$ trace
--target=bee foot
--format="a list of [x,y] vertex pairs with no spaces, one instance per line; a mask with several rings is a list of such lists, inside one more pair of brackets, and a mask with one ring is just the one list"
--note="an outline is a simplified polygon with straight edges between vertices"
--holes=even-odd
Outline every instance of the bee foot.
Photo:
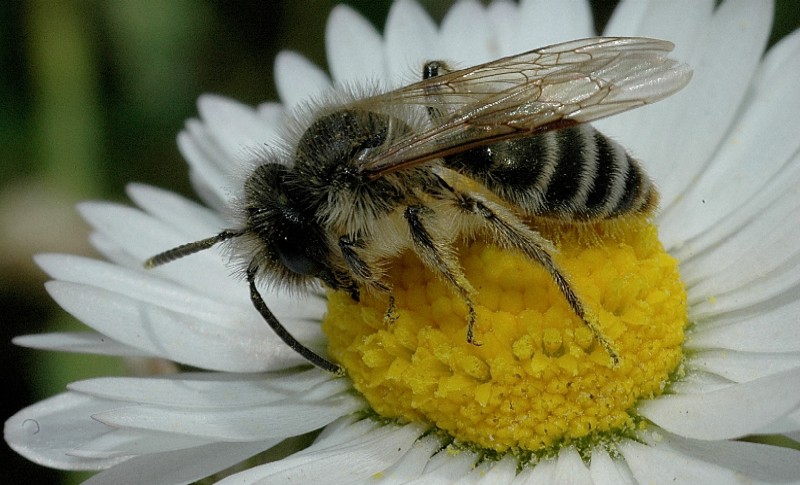
[[385,325],[393,325],[397,320],[399,318],[394,297],[391,294],[389,297],[389,305],[384,315],[383,320]]

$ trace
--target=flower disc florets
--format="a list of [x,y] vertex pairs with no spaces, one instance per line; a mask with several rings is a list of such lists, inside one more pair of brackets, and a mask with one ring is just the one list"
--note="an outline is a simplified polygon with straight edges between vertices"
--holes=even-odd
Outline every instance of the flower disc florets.
[[540,266],[516,252],[476,242],[459,246],[459,256],[467,277],[477,291],[476,346],[466,342],[466,308],[456,295],[410,252],[392,262],[389,273],[397,306],[395,322],[386,323],[387,298],[366,295],[359,304],[342,292],[329,294],[329,310],[323,325],[329,339],[329,354],[346,368],[356,387],[380,416],[432,423],[458,440],[496,451],[523,450],[538,453],[554,446],[604,434],[632,430],[636,419],[631,412],[637,401],[660,394],[681,361],[686,315],[686,295],[675,260],[659,244],[656,227],[647,220],[635,218],[620,222],[591,224],[579,227],[546,224],[541,233],[555,243],[559,251],[554,257],[604,336],[612,342],[620,356],[617,367],[583,322],[573,313],[548,273]]

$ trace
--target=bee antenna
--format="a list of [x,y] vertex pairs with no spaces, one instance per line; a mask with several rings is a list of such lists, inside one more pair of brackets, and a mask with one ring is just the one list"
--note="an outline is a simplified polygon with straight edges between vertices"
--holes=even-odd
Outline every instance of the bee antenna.
[[251,301],[256,309],[281,340],[300,355],[312,364],[323,370],[331,373],[339,377],[346,375],[346,372],[343,367],[328,360],[307,347],[294,338],[269,309],[258,291],[256,285],[256,281],[257,266],[251,264],[247,271],[247,279],[249,284]]
[[212,237],[182,245],[163,252],[151,257],[144,262],[144,268],[151,269],[178,259],[210,248],[220,242],[243,235],[243,231],[225,230]]

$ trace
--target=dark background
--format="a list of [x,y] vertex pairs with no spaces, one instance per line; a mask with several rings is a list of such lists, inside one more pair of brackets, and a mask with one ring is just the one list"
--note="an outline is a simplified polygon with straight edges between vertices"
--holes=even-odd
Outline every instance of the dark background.
[[[87,199],[125,200],[124,186],[131,181],[145,182],[191,196],[186,167],[176,148],[175,137],[186,119],[196,115],[195,98],[206,92],[220,93],[252,105],[275,98],[272,72],[274,57],[282,49],[296,50],[325,68],[323,35],[326,20],[335,0],[226,2],[221,0],[111,1],[86,0],[73,2],[37,1],[0,2],[0,263],[0,310],[4,396],[0,416],[4,420],[22,407],[63,390],[67,382],[96,375],[125,374],[131,370],[115,359],[27,350],[8,344],[14,335],[82,328],[51,301],[42,287],[45,277],[32,263],[31,256],[42,251],[93,254],[86,241],[87,229],[74,211],[75,202]],[[3,483],[76,483],[87,477],[81,474],[65,474],[33,465],[2,445]],[[796,0],[779,1],[771,44],[800,25],[800,9]],[[382,30],[390,2],[362,0],[348,2]],[[616,2],[592,1],[598,31],[605,24]],[[428,11],[439,21],[451,2],[421,1]]]

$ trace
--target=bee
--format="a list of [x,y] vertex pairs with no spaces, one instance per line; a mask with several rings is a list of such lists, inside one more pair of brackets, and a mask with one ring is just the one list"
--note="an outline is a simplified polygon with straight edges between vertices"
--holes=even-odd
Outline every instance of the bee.
[[674,46],[670,42],[646,38],[598,37],[557,44],[456,71],[440,60],[425,63],[421,81],[389,92],[362,97],[351,95],[331,104],[316,106],[298,123],[297,135],[287,148],[266,153],[245,181],[238,209],[238,225],[205,239],[174,248],[149,258],[144,265],[150,269],[224,242],[241,261],[254,307],[285,343],[314,365],[342,376],[344,370],[297,341],[266,306],[256,286],[262,280],[301,289],[319,281],[330,289],[346,291],[356,301],[364,290],[389,295],[388,321],[393,317],[394,299],[385,272],[386,260],[410,248],[466,304],[466,340],[475,344],[475,291],[458,262],[454,242],[460,238],[480,235],[504,248],[518,251],[545,268],[572,309],[616,364],[617,352],[586,313],[568,278],[553,260],[554,246],[528,223],[534,217],[578,224],[635,214],[652,215],[658,200],[657,190],[640,165],[619,144],[599,133],[587,122],[660,100],[686,86],[692,70],[667,56]]

